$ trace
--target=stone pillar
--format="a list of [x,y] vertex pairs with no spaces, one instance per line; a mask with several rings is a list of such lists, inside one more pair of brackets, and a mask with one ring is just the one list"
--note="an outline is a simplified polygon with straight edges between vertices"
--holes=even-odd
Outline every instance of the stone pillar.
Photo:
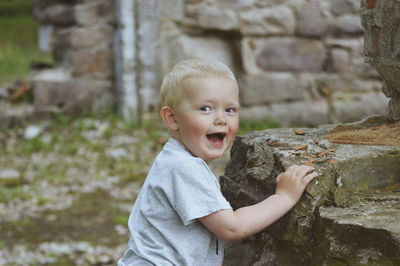
[[389,118],[396,121],[400,119],[400,2],[395,0],[361,0],[361,13],[362,23],[365,29],[364,44],[366,61],[375,67],[384,81],[382,89],[385,95],[390,98],[389,107]]
[[41,25],[41,36],[40,40],[42,48],[53,53],[54,63],[53,68],[39,69],[33,69],[32,80],[34,88],[34,103],[36,111],[54,111],[71,114],[103,111],[112,107],[114,102],[113,83],[114,68],[113,63],[114,1],[104,0],[93,1],[89,0],[59,0],[55,1],[47,0],[34,0],[34,14]]

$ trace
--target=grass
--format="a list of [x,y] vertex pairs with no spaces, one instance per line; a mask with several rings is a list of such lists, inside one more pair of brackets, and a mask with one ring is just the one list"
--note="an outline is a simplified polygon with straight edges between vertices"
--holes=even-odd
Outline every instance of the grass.
[[252,131],[268,129],[273,128],[278,128],[280,127],[279,123],[271,119],[265,119],[260,121],[256,121],[246,120],[240,121],[240,127],[238,131],[238,135],[242,135]]
[[51,63],[52,62],[51,55],[40,52],[38,45],[38,24],[34,19],[32,15],[32,0],[1,0],[0,5],[0,86],[14,81],[18,79],[22,79],[26,77],[30,70],[29,66],[31,62],[36,61]]
[[[93,179],[116,176],[123,182],[142,181],[152,160],[161,148],[165,140],[165,131],[158,122],[148,122],[139,128],[125,121],[120,117],[114,114],[107,114],[102,116],[94,115],[88,117],[72,118],[60,115],[51,121],[45,121],[38,124],[42,129],[41,134],[33,139],[25,139],[23,136],[27,123],[19,128],[13,128],[2,132],[9,141],[0,142],[0,154],[5,155],[0,158],[0,169],[10,168],[15,169],[20,173],[25,184],[29,186],[30,190],[23,190],[21,184],[14,187],[0,186],[0,202],[7,202],[12,199],[28,199],[33,197],[40,198],[35,189],[35,185],[43,181],[56,186],[80,184],[82,176]],[[109,151],[115,149],[122,149],[126,150],[126,156],[115,158],[110,156]],[[112,144],[118,139],[127,139],[128,143]],[[41,204],[45,203],[49,199],[43,198]],[[102,126],[106,130],[101,130]]]

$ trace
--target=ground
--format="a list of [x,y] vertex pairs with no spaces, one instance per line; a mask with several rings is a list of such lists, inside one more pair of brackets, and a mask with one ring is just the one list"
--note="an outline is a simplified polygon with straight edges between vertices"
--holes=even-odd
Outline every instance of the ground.
[[[53,121],[45,121],[0,131],[0,208],[0,265],[114,265],[125,250],[129,235],[127,227],[128,216],[133,203],[152,161],[168,138],[168,134],[159,123],[147,124],[140,128],[132,126],[114,115],[109,116],[72,119],[61,116]],[[210,165],[217,175],[222,174],[227,158],[226,156]]]

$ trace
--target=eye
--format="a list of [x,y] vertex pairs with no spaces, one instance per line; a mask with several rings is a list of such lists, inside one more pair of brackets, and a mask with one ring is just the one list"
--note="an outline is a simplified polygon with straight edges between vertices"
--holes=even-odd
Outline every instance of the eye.
[[200,109],[200,111],[208,112],[211,111],[211,107],[209,106],[202,106],[198,109]]
[[229,113],[233,113],[237,112],[237,109],[232,107],[228,107],[230,108],[226,108],[225,111],[225,112]]

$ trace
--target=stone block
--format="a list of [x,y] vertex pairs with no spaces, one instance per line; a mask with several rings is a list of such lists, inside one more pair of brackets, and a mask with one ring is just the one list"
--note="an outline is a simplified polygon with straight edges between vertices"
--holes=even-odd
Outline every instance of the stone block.
[[256,59],[260,49],[261,43],[259,39],[246,37],[242,39],[241,44],[241,59],[243,67],[245,74],[257,74],[262,73],[262,70],[259,68],[255,59]]
[[158,2],[159,7],[158,7],[162,20],[167,19],[172,19],[178,21],[179,21],[183,18],[184,12],[184,0],[164,0]]
[[304,99],[307,91],[312,85],[309,81],[298,76],[288,73],[262,73],[264,74],[252,75],[247,75],[241,76],[239,82],[240,86],[241,100],[243,105],[247,106],[282,102],[287,101],[296,101]]
[[323,73],[315,76],[315,79],[318,87],[326,89],[330,91],[329,93],[342,91],[343,92],[361,92],[376,91],[380,89],[382,85],[382,81],[371,79],[367,79],[360,77],[355,76],[352,74],[345,73],[341,74],[329,74]]
[[331,0],[330,3],[330,11],[336,16],[338,16],[346,14],[350,14],[355,13],[355,11],[352,4],[347,0]]
[[337,33],[358,34],[360,35],[363,34],[364,29],[361,23],[360,17],[357,15],[352,15],[348,14],[336,18],[331,22],[331,26],[333,31]]
[[244,10],[253,8],[255,4],[255,0],[226,0],[222,1],[209,1],[209,3],[210,3],[217,8],[222,9],[228,9],[236,11]]
[[260,121],[268,119],[277,122],[281,127],[296,126],[316,126],[322,124],[326,124],[330,122],[330,119],[328,113],[328,106],[326,102],[322,100],[310,101],[300,102],[284,103],[268,105],[255,105],[247,107],[241,107],[240,114],[241,119],[251,121]]
[[114,11],[114,2],[106,0],[97,0],[99,1],[87,2],[76,5],[74,10],[75,14],[76,22],[81,26],[90,26],[104,24],[112,24],[115,18]]
[[190,6],[190,5],[186,7],[185,16],[182,21],[183,26],[192,26],[199,27],[207,29],[215,29],[224,31],[233,30],[237,30],[239,27],[239,22],[238,17],[236,12],[232,10],[223,10],[210,6]]
[[327,18],[323,17],[320,10],[317,5],[308,3],[298,7],[297,12],[298,21],[297,24],[296,33],[301,36],[317,37],[321,37],[325,35],[328,29]]
[[347,50],[341,49],[332,49],[331,51],[332,67],[334,72],[346,72],[348,69],[349,64],[350,60],[349,54]]
[[280,6],[272,8],[256,9],[252,9],[248,11],[241,12],[239,15],[240,20],[240,24],[239,28],[241,33],[247,35],[289,35],[293,34],[296,26],[296,22],[293,10],[285,6]]
[[284,71],[307,72],[321,72],[326,58],[326,53],[324,45],[320,41],[304,39],[282,38],[270,38],[263,41],[261,50],[256,60],[259,67],[267,71]]
[[100,25],[102,26],[82,27],[75,27],[59,30],[57,34],[56,42],[60,45],[66,46],[70,48],[92,48],[100,46],[101,47],[111,47],[112,42],[113,38],[114,29],[109,25]]
[[277,121],[284,127],[293,126],[315,126],[330,123],[329,105],[323,100],[319,100],[317,101],[310,101],[287,103],[273,104],[270,106],[271,110],[271,116]]
[[80,49],[70,51],[69,55],[70,61],[70,65],[73,75],[77,77],[87,76],[88,77],[94,77],[100,79],[110,79],[113,75],[114,70],[113,59],[113,50],[110,48],[106,49],[96,49],[98,50]]
[[38,80],[34,82],[34,103],[35,111],[45,110],[51,107],[57,107],[62,113],[79,113],[91,111],[99,111],[105,108],[109,108],[113,105],[112,87],[110,82],[102,82],[80,79],[73,79],[65,82],[55,81],[40,81]]
[[45,6],[42,8],[37,8],[39,7],[34,8],[34,15],[36,19],[42,23],[47,24],[52,24],[60,26],[69,26],[75,24],[74,6],[70,3],[66,4],[56,4]]
[[165,70],[180,61],[186,59],[190,58],[203,57],[214,59],[220,61],[228,66],[234,73],[236,69],[234,60],[232,47],[230,46],[228,42],[223,39],[214,37],[193,37],[183,35],[179,36],[175,36],[165,43],[163,54],[169,63]]
[[388,112],[388,100],[382,93],[374,92],[369,93],[352,95],[352,97],[347,96],[347,98],[334,100],[333,103],[334,116],[336,117],[339,122],[346,123],[351,122],[355,122],[368,117],[375,115],[386,115]]

